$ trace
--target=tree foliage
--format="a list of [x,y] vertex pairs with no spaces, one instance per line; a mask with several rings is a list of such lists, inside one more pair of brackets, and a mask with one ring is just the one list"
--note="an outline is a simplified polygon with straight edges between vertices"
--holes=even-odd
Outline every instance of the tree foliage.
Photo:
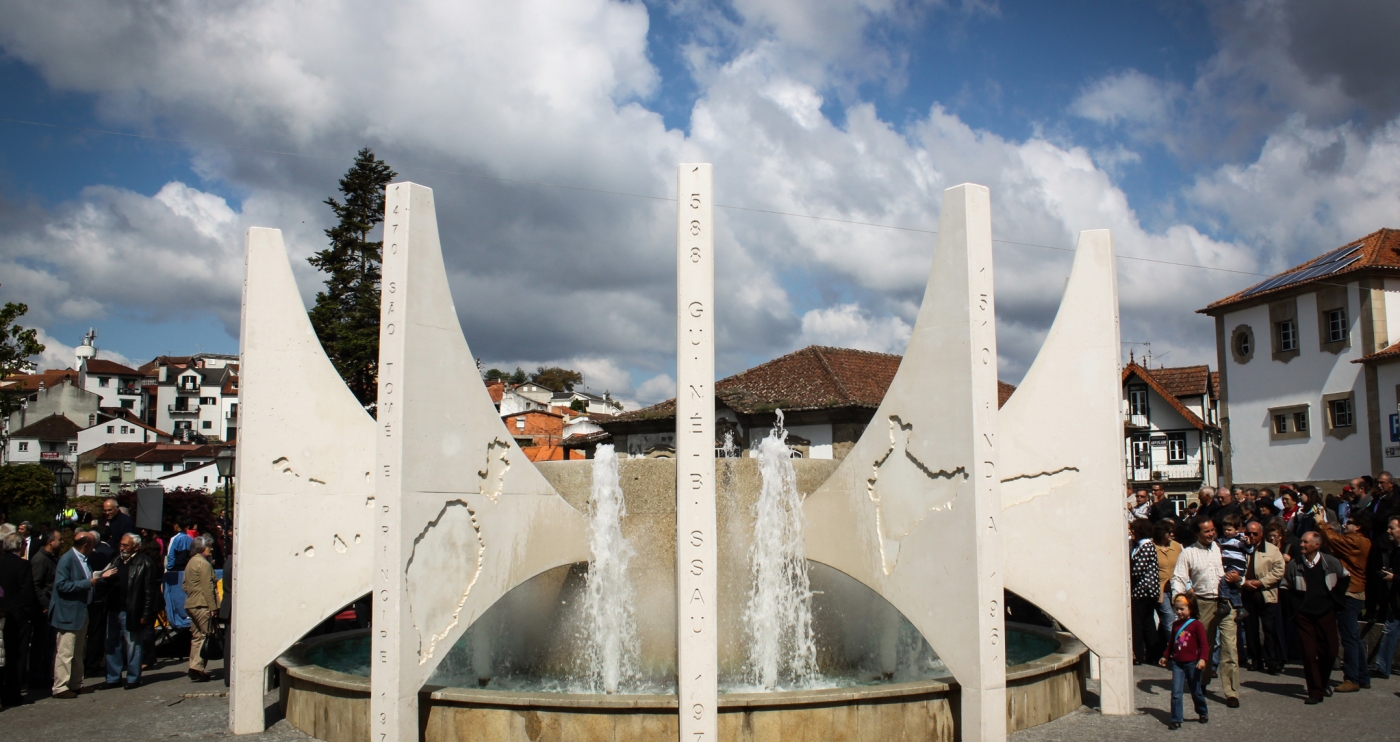
[[338,184],[344,202],[331,197],[325,201],[339,219],[339,224],[325,231],[331,245],[311,257],[308,262],[326,274],[325,290],[317,294],[315,306],[310,312],[311,322],[328,356],[350,389],[367,408],[374,408],[377,395],[377,364],[379,351],[380,293],[382,241],[369,241],[369,235],[384,218],[385,188],[398,174],[366,147],[357,154],[353,164]]
[[52,503],[55,498],[53,493],[54,475],[48,468],[38,464],[12,464],[0,467],[0,513],[14,513],[21,510],[37,509]]
[[[34,371],[34,364],[28,359],[44,352],[45,346],[37,341],[37,330],[31,328],[27,329],[14,322],[27,313],[28,307],[22,303],[6,303],[0,311],[0,379],[4,379],[16,374],[27,373]],[[20,394],[12,391],[0,392],[0,417],[8,417],[18,406]]]
[[530,375],[530,380],[544,387],[558,391],[573,391],[575,386],[583,383],[583,377],[581,373],[573,370],[559,367],[540,367]]

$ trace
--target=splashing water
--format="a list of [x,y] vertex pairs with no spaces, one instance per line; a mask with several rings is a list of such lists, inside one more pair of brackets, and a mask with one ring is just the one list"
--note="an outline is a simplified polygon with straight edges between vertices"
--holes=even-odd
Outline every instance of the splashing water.
[[599,445],[594,460],[589,516],[591,558],[587,574],[584,601],[584,635],[587,641],[585,656],[588,681],[594,690],[611,694],[638,679],[638,641],[634,608],[635,602],[634,589],[627,570],[636,550],[623,536],[621,522],[626,513],[626,504],[619,481],[618,460],[613,445]]
[[749,555],[752,586],[743,619],[750,643],[749,673],[752,681],[767,689],[774,689],[781,683],[800,687],[812,684],[817,678],[815,639],[812,625],[810,584],[803,541],[805,524],[791,460],[792,453],[787,445],[782,412],[778,410],[778,418],[771,432],[758,446],[757,455],[761,476],[761,488],[755,507],[755,533]]

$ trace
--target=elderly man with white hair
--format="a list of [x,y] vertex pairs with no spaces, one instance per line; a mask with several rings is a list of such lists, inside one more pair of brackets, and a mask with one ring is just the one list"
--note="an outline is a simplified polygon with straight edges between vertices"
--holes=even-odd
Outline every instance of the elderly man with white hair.
[[122,674],[124,669],[126,674],[124,687],[129,690],[139,687],[142,661],[142,650],[146,632],[153,626],[160,607],[160,584],[155,565],[149,557],[139,552],[142,542],[140,535],[129,533],[121,536],[119,556],[112,565],[118,570],[107,595],[106,674],[105,688],[115,688],[123,685]]

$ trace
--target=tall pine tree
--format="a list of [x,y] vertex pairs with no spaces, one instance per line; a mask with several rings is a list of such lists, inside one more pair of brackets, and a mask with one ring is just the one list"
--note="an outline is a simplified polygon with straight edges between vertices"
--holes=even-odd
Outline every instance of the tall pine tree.
[[352,166],[339,182],[343,203],[332,197],[325,201],[339,219],[339,224],[325,231],[331,245],[308,259],[311,264],[326,274],[325,290],[317,294],[315,305],[308,315],[326,353],[350,389],[367,409],[374,410],[377,396],[377,367],[379,342],[382,241],[369,241],[370,232],[384,219],[385,188],[397,175],[384,161],[377,159],[368,147],[358,153]]

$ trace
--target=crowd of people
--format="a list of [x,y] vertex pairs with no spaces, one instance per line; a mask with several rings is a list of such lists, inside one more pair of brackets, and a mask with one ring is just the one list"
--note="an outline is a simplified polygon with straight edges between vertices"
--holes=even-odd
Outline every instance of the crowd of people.
[[[101,514],[88,518],[67,513],[58,520],[83,522],[71,528],[37,527],[31,522],[0,525],[0,706],[19,706],[48,691],[54,698],[71,699],[92,690],[140,687],[142,672],[156,665],[157,630],[165,641],[181,646],[187,630],[190,644],[188,676],[197,683],[211,680],[205,666],[216,630],[219,595],[215,571],[223,564],[218,528],[200,534],[194,517],[176,515],[162,532],[140,529],[114,498],[104,501]],[[106,674],[102,683],[84,686],[85,676]]]
[[[1226,707],[1239,708],[1239,669],[1280,675],[1291,662],[1302,666],[1307,705],[1317,705],[1333,694],[1369,690],[1372,677],[1389,677],[1400,636],[1400,588],[1394,581],[1400,559],[1400,492],[1388,471],[1359,477],[1335,494],[1325,495],[1312,485],[1271,488],[1201,488],[1197,501],[1180,510],[1160,484],[1130,492],[1126,511],[1131,535],[1130,564],[1134,664],[1154,663],[1172,669],[1171,729],[1183,724],[1185,696],[1190,693],[1200,724],[1210,719],[1205,690],[1218,678]],[[1362,626],[1383,626],[1377,647],[1368,653]],[[1331,673],[1341,657],[1341,682],[1334,686]]]

